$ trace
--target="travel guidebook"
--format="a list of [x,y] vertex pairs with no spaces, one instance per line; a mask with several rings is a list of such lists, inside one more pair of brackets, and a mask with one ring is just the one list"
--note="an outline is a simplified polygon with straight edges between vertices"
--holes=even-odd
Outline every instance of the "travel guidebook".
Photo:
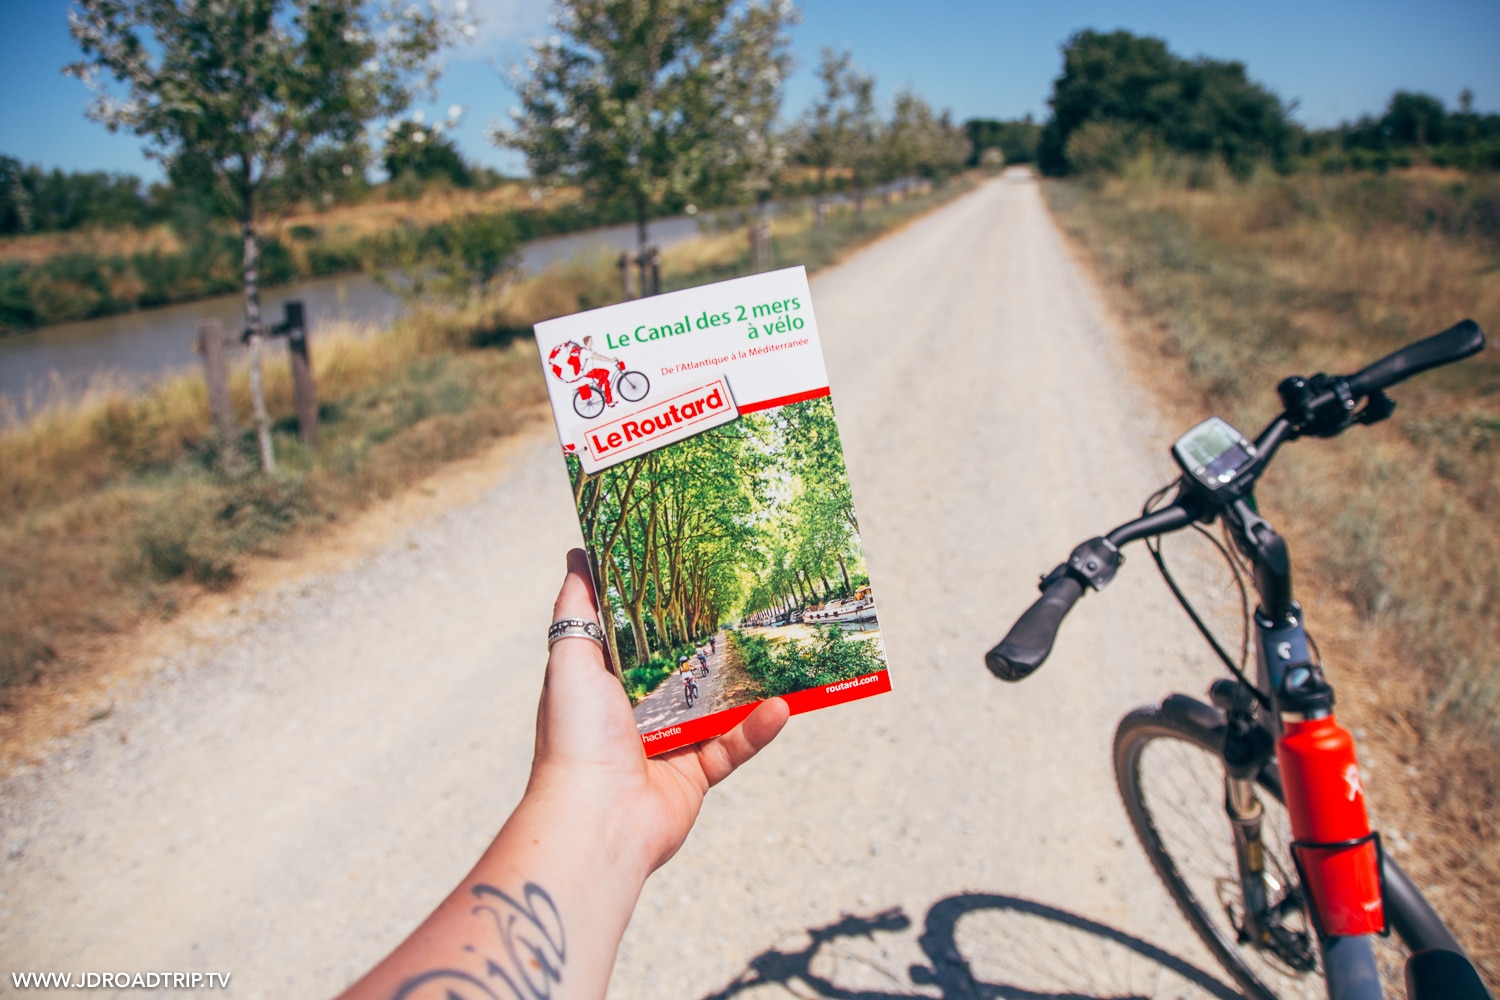
[[608,661],[630,697],[646,753],[652,755],[727,733],[765,697],[784,696],[795,714],[890,690],[884,652],[804,268],[797,267],[627,302],[538,324],[536,335],[600,608]]

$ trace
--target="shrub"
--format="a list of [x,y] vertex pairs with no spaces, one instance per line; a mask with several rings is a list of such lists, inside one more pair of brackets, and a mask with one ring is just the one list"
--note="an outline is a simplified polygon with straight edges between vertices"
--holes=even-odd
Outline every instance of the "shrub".
[[146,519],[135,540],[143,570],[158,581],[186,578],[212,588],[221,588],[234,580],[236,559],[245,552],[254,551],[301,520],[316,514],[316,507],[300,479],[259,477],[225,485],[205,481],[193,482],[161,502],[155,512]]
[[848,638],[837,625],[819,627],[811,642],[774,641],[763,636],[732,632],[730,639],[748,673],[761,685],[765,698],[847,680],[885,669],[885,665],[873,639]]

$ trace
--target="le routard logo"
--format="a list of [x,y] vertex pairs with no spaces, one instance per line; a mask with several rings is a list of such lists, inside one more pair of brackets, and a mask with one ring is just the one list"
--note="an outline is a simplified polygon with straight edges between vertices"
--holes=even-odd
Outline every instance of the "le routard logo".
[[564,384],[576,386],[572,398],[572,407],[576,414],[585,420],[592,420],[622,402],[633,403],[643,401],[650,392],[650,381],[644,373],[626,368],[626,362],[594,350],[592,336],[584,336],[582,344],[571,340],[560,342],[548,355],[547,366],[552,375]]
[[701,383],[675,386],[671,393],[607,421],[577,429],[573,433],[576,444],[565,445],[565,450],[577,455],[585,471],[592,473],[737,419],[739,411],[726,380],[721,376]]

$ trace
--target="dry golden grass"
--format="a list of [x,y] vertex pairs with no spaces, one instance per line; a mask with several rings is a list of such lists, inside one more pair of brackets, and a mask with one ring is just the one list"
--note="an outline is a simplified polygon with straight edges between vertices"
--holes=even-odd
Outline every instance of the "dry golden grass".
[[[351,243],[363,237],[384,233],[403,226],[426,226],[468,215],[542,207],[553,208],[578,201],[581,193],[575,188],[546,188],[540,200],[531,198],[532,186],[521,182],[508,182],[486,191],[435,186],[413,201],[378,196],[362,202],[321,209],[301,205],[265,221],[265,231],[271,235],[283,234],[293,226],[307,226],[336,241]],[[167,224],[144,229],[91,229],[0,237],[0,262],[37,264],[51,258],[75,253],[101,257],[153,252],[174,253],[182,249],[182,242]],[[233,228],[229,223],[222,223],[226,233]]]
[[374,198],[357,204],[341,205],[323,210],[301,207],[285,214],[274,226],[277,231],[296,225],[310,226],[344,239],[353,239],[383,233],[404,225],[426,226],[468,215],[544,207],[553,208],[578,201],[581,193],[575,188],[544,188],[541,200],[530,197],[534,186],[521,182],[507,182],[487,191],[434,186],[417,199]]
[[89,229],[60,232],[0,236],[0,263],[38,264],[50,258],[75,254],[98,256],[126,255],[138,252],[174,253],[181,249],[181,242],[169,226],[159,225],[145,230],[129,229]]
[[[518,302],[516,289],[498,299],[457,307],[420,309],[390,332],[326,326],[313,344],[314,373],[325,412],[323,447],[315,456],[296,441],[290,370],[279,354],[267,357],[266,401],[275,423],[280,477],[235,480],[216,471],[203,381],[194,373],[165,381],[142,395],[103,390],[74,406],[52,410],[0,438],[0,687],[80,668],[100,639],[173,611],[199,587],[220,588],[234,581],[238,561],[250,553],[280,551],[299,531],[393,493],[412,480],[507,433],[518,415],[543,398],[540,374],[528,344],[476,352],[458,346],[490,324],[522,323],[516,309],[537,305],[538,295]],[[231,387],[241,433],[240,450],[253,465],[247,375],[242,366],[232,373]]]
[[[1398,411],[1384,426],[1353,429],[1335,442],[1309,441],[1286,448],[1259,492],[1264,509],[1288,537],[1299,575],[1298,589],[1340,694],[1339,715],[1360,737],[1373,813],[1394,851],[1469,948],[1491,982],[1500,980],[1500,922],[1487,900],[1500,880],[1500,610],[1500,536],[1492,519],[1500,494],[1500,351],[1485,354],[1394,388]],[[1361,177],[1269,177],[1193,190],[1138,168],[1097,188],[1051,184],[1048,198],[1065,227],[1082,242],[1134,336],[1141,370],[1165,409],[1184,427],[1212,411],[1251,432],[1279,411],[1274,386],[1285,374],[1354,370],[1395,348],[1468,316],[1500,334],[1500,244],[1456,215],[1439,227],[1456,182],[1486,184],[1430,170],[1373,184]]]
[[[73,686],[86,691],[98,665],[123,637],[235,583],[248,557],[296,550],[321,525],[395,495],[446,463],[477,453],[536,414],[546,391],[529,333],[535,322],[615,302],[621,293],[613,258],[606,255],[548,269],[457,302],[419,302],[389,330],[325,324],[310,344],[322,413],[322,445],[315,455],[297,441],[290,375],[283,355],[268,351],[265,374],[280,474],[236,478],[223,472],[209,428],[205,391],[196,372],[167,381],[139,394],[105,383],[80,403],[54,407],[25,425],[0,426],[0,742],[11,756],[54,731],[28,713],[71,703]],[[776,220],[778,260],[797,259],[814,268],[966,190],[961,183],[925,198],[855,216],[846,212],[815,233],[808,218]],[[748,271],[748,246],[742,229],[671,248],[664,261],[670,284],[697,283]],[[236,369],[230,383],[240,434],[236,446],[249,467],[256,456],[245,371]]]

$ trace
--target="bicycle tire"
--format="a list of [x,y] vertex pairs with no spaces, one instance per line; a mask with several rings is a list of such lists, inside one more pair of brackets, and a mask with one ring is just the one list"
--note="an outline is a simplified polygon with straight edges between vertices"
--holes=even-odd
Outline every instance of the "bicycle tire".
[[1280,957],[1240,940],[1233,908],[1240,894],[1233,838],[1224,806],[1223,723],[1219,710],[1179,695],[1162,705],[1139,709],[1123,718],[1116,731],[1114,759],[1118,788],[1135,832],[1163,884],[1195,932],[1248,997],[1258,1000],[1281,1000],[1288,997],[1325,998],[1328,994],[1315,934],[1300,895],[1298,879],[1288,846],[1292,840],[1274,762],[1257,779],[1264,811],[1262,830],[1268,891],[1295,934],[1305,934],[1305,950],[1287,948],[1294,960],[1312,961],[1312,971],[1300,971]]
[[576,413],[584,419],[593,419],[603,412],[606,405],[602,390],[595,386],[589,386],[590,392],[586,399],[581,390],[575,390],[573,401],[573,407]]
[[620,397],[629,402],[641,401],[648,394],[650,385],[649,378],[639,371],[630,370],[622,373],[616,385],[616,392]]
[[689,680],[684,689],[684,696],[688,708],[692,707],[698,695],[698,690],[695,683]]

